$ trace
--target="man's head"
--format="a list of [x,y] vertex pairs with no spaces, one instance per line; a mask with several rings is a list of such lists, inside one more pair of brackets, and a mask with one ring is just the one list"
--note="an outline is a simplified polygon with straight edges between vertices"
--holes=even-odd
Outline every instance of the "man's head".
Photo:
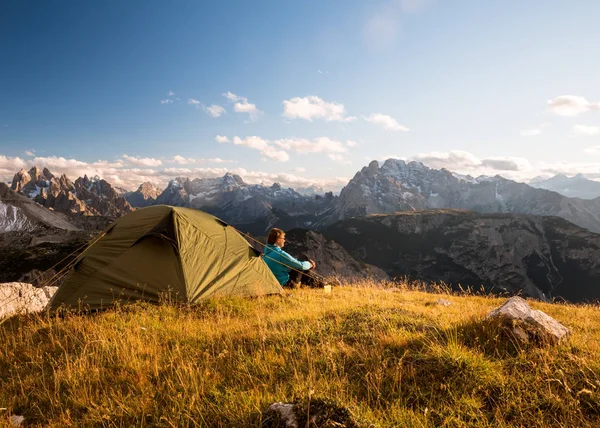
[[271,245],[275,245],[280,247],[280,248],[284,246],[285,242],[285,232],[282,230],[277,228],[273,228],[269,233],[268,237],[267,238],[267,243]]

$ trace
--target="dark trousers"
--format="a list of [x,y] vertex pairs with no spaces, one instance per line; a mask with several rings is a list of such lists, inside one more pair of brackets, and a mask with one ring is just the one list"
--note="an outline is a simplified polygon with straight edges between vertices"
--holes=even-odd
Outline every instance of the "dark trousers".
[[311,276],[307,273],[314,271],[311,269],[307,271],[301,272],[294,270],[290,270],[290,278],[288,282],[283,286],[290,288],[298,288],[302,286],[307,286],[313,288],[319,288],[324,286],[324,283],[322,281]]

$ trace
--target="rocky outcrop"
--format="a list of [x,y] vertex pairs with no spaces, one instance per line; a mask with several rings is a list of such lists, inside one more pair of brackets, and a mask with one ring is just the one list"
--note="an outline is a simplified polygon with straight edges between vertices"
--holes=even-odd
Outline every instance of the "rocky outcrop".
[[34,287],[30,284],[24,283],[13,282],[9,283],[0,283],[0,302],[3,302],[0,306],[0,319],[15,315],[39,312],[44,309],[56,291],[58,287],[46,287],[38,288]]
[[129,203],[107,182],[97,177],[90,179],[86,176],[78,179],[73,183],[64,174],[59,177],[54,176],[48,169],[40,170],[36,166],[27,171],[23,169],[14,176],[11,189],[33,200],[39,204],[54,211],[70,214],[118,217],[133,210]]
[[421,212],[407,212],[388,215],[376,215],[340,221],[324,230],[324,235],[340,244],[357,260],[377,266],[393,277],[407,277],[428,282],[444,282],[455,287],[473,287],[495,292],[518,293],[544,300],[555,298],[563,298],[570,301],[600,300],[600,236],[556,217],[503,214],[485,214],[455,210],[432,210]]
[[395,159],[389,159],[380,167],[378,162],[374,161],[357,173],[340,194],[332,221],[357,216],[392,213],[400,211],[439,208],[467,209],[485,213],[518,213],[562,217],[575,224],[600,233],[600,198],[596,200],[585,200],[566,197],[555,192],[542,189],[536,189],[526,184],[505,179],[499,176],[475,178],[454,174],[449,171],[431,169],[418,162],[406,162]]
[[357,260],[350,255],[342,246],[335,242],[327,239],[320,233],[303,229],[294,229],[286,232],[286,240],[285,251],[303,260],[314,260],[317,266],[316,271],[319,275],[327,277],[339,277],[350,281],[369,278],[377,281],[390,279],[388,275],[381,269],[377,267]]
[[123,194],[131,206],[136,208],[140,207],[146,207],[155,204],[157,199],[162,192],[162,190],[158,189],[156,186],[149,182],[145,182],[134,192],[130,192]]
[[510,336],[524,343],[558,343],[568,339],[571,333],[570,330],[554,319],[543,312],[531,308],[524,299],[514,296],[498,308],[489,313],[486,318],[487,322],[497,323],[500,327],[508,332]]

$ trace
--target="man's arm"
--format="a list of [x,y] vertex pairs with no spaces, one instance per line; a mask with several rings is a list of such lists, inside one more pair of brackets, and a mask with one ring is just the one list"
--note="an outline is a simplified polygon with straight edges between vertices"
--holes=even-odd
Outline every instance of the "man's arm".
[[308,261],[302,262],[298,260],[286,252],[282,250],[278,253],[281,257],[284,264],[289,267],[298,270],[308,270],[312,268],[312,264]]

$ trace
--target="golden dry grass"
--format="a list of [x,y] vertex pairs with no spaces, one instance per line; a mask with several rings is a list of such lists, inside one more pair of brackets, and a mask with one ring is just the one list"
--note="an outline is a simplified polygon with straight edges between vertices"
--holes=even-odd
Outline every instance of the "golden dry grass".
[[[295,290],[290,298],[226,299],[188,307],[132,305],[93,315],[56,317],[35,316],[12,318],[0,326],[0,409],[0,424],[8,425],[9,414],[23,415],[31,426],[215,426],[232,427],[261,426],[262,413],[271,402],[327,398],[347,408],[361,424],[382,427],[407,426],[600,426],[600,310],[599,306],[529,303],[573,329],[571,342],[553,348],[522,348],[509,342],[481,321],[489,311],[503,303],[505,299],[471,295],[433,294],[403,286],[392,290],[367,282],[354,287],[335,287],[329,296],[321,290]],[[441,297],[453,302],[449,307],[431,304]]]

